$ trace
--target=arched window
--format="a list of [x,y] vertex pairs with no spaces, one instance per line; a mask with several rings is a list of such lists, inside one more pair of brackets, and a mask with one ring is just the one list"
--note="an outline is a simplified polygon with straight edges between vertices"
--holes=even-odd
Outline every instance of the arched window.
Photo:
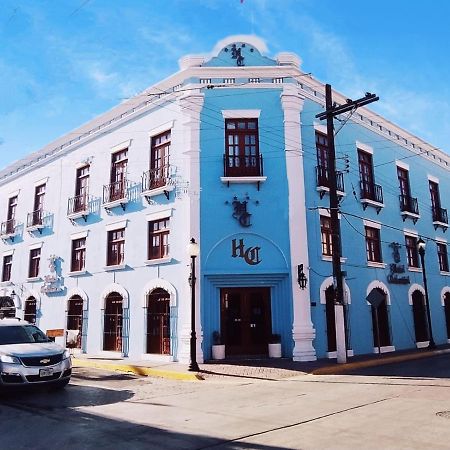
[[25,301],[24,310],[24,320],[28,321],[30,323],[35,324],[36,322],[36,305],[37,303],[35,298],[34,297],[30,297]]
[[382,347],[386,347],[391,345],[391,339],[389,321],[389,315],[387,301],[387,295],[383,290],[379,288],[374,289],[384,298],[377,307],[371,306],[372,323],[373,335],[373,345],[377,348]]
[[3,296],[5,297],[0,297],[0,318],[6,317],[7,318],[15,317],[16,313],[16,309],[12,298],[7,296]]
[[147,329],[146,342],[146,353],[166,354],[170,354],[170,296],[168,292],[161,288],[157,288],[147,295],[146,316]]
[[444,297],[444,307],[446,323],[447,334],[447,338],[450,339],[450,293],[448,292],[447,292]]
[[75,295],[68,300],[67,321],[67,340],[66,345],[70,348],[81,348],[82,325],[83,317],[83,299],[79,295]]
[[413,313],[415,334],[416,342],[424,342],[429,340],[428,328],[426,320],[426,316],[425,303],[424,295],[419,290],[415,290],[412,294],[412,299]]
[[123,299],[121,295],[116,292],[112,292],[105,298],[104,321],[104,331],[103,350],[108,351],[122,351],[122,339],[123,317]]

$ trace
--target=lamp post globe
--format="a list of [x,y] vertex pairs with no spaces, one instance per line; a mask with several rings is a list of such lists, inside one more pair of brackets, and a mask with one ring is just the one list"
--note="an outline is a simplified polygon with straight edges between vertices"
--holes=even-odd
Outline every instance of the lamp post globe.
[[428,349],[435,349],[436,345],[434,341],[432,329],[431,315],[429,301],[429,297],[428,293],[426,272],[425,261],[425,255],[426,245],[425,241],[421,237],[417,242],[417,249],[420,257],[422,269],[423,283],[424,284],[426,309],[428,327],[429,337],[429,342]]
[[191,289],[191,324],[190,347],[190,363],[188,369],[190,371],[194,371],[198,372],[200,370],[196,358],[196,309],[195,286],[196,282],[195,269],[195,261],[200,252],[200,247],[193,237],[190,241],[187,248],[187,252],[191,259],[189,281]]

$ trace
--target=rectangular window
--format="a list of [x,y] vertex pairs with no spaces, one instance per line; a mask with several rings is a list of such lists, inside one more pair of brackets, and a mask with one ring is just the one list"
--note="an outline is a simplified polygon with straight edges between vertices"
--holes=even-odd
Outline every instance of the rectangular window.
[[439,184],[430,180],[429,183],[429,187],[431,200],[432,210],[433,221],[444,222],[444,219],[441,220],[441,206],[439,188]]
[[380,231],[379,229],[367,226],[365,228],[366,247],[367,261],[372,262],[382,262],[381,248]]
[[2,233],[11,234],[13,234],[15,230],[15,221],[16,211],[18,200],[18,198],[19,197],[16,196],[9,198],[8,203],[7,219],[6,223],[2,228]]
[[148,253],[148,260],[159,259],[169,256],[169,218],[165,218],[165,219],[154,221],[149,222]]
[[73,212],[83,211],[87,209],[88,194],[89,184],[89,176],[90,166],[86,165],[77,169],[76,176],[75,195],[73,208]]
[[2,280],[2,282],[10,281],[11,279],[12,259],[12,255],[6,255],[8,256],[4,256],[3,261]]
[[259,152],[259,142],[258,119],[225,119],[225,176],[260,176],[262,171],[262,164]]
[[30,256],[29,265],[28,278],[35,278],[39,276],[39,269],[40,263],[41,249],[38,248],[30,250]]
[[407,258],[408,266],[411,267],[415,268],[419,268],[419,263],[417,245],[417,237],[411,236],[405,236],[405,243],[407,255]]
[[113,230],[108,232],[107,255],[107,266],[111,266],[120,265],[124,263],[125,229],[126,228],[121,228],[123,229]]
[[107,197],[108,201],[116,201],[125,198],[126,194],[126,181],[128,158],[128,149],[124,149],[117,152],[112,155],[112,160],[110,181],[109,192]]
[[72,240],[72,248],[71,269],[72,272],[83,271],[85,268],[86,244],[86,238],[76,239]]
[[397,174],[399,183],[400,193],[402,196],[406,197],[410,197],[410,192],[409,175],[408,170],[398,167],[397,168]]
[[326,135],[316,131],[315,136],[316,147],[317,163],[317,186],[322,186],[329,187],[330,184],[329,179],[329,155],[328,140]]
[[149,184],[148,188],[152,189],[165,186],[169,177],[169,161],[171,142],[171,132],[170,130],[153,137],[152,136],[151,143],[150,165],[149,180]]
[[43,209],[44,201],[46,186],[44,183],[43,185],[37,186],[35,189],[34,210],[35,211],[42,211]]
[[320,217],[321,234],[322,256],[332,256],[332,241],[331,220],[329,217],[321,216]]
[[[360,177],[363,191],[367,194],[371,194],[374,190],[373,185],[374,185],[373,164],[372,155],[359,149],[358,150],[358,157]],[[371,196],[367,197],[371,199]]]
[[437,243],[438,258],[439,262],[440,271],[443,272],[449,272],[448,256],[447,251],[447,244],[445,243]]

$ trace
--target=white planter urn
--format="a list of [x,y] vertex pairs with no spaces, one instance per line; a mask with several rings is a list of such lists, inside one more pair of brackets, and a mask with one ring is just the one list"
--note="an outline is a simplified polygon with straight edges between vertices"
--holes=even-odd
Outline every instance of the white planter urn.
[[281,358],[282,354],[281,349],[281,343],[270,343],[269,342],[268,347],[269,358]]
[[212,359],[216,360],[220,360],[225,359],[225,344],[220,344],[218,345],[212,345]]

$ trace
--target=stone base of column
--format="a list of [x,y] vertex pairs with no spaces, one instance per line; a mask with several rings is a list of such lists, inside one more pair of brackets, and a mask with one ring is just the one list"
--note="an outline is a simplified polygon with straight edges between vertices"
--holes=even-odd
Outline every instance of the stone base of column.
[[317,360],[316,352],[314,348],[312,343],[315,337],[315,330],[311,327],[297,327],[293,329],[294,348],[293,351],[293,361],[297,361],[304,362],[313,361]]
[[[191,331],[190,327],[183,326],[180,332],[180,338],[178,344],[177,361],[183,364],[190,364],[190,341]],[[202,348],[202,332],[196,332],[197,337],[196,342],[196,355],[197,363],[199,364],[204,362]]]

